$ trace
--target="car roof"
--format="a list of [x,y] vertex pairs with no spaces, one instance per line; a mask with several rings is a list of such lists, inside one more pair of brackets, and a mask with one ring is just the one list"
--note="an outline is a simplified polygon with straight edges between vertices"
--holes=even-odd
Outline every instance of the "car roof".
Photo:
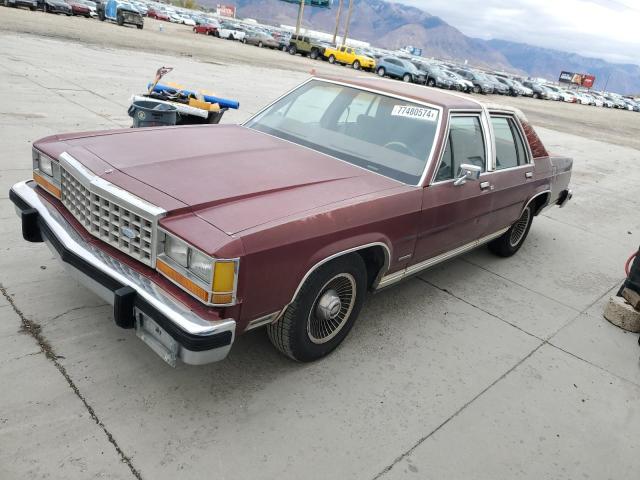
[[442,108],[446,110],[459,110],[478,111],[484,108],[488,110],[512,113],[523,121],[527,121],[525,114],[517,108],[489,101],[485,101],[466,95],[429,87],[422,85],[373,76],[361,76],[354,78],[348,78],[337,76],[317,75],[312,78],[341,83],[368,90],[372,90],[391,95],[400,96],[420,102],[428,103]]
[[444,90],[430,88],[425,86],[372,76],[361,76],[354,78],[349,78],[334,76],[323,75],[321,76],[315,76],[316,79],[332,81],[352,85],[357,88],[372,90],[397,96],[401,96],[421,102],[429,103],[447,109],[460,109],[477,110],[481,109],[482,104],[473,98],[458,94],[454,94]]

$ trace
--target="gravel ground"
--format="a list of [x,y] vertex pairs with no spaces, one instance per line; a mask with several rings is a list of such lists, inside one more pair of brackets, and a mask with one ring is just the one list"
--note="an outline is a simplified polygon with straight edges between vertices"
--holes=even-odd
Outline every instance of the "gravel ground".
[[[139,31],[134,27],[118,27],[114,24],[80,17],[69,17],[15,9],[3,9],[0,32],[30,33],[45,37],[76,41],[82,44],[110,48],[123,48],[162,54],[189,57],[201,62],[217,65],[237,64],[307,73],[314,69],[319,73],[339,73],[343,75],[362,75],[349,68],[330,65],[326,63],[267,49],[260,51],[256,47],[193,33],[191,27],[145,18],[145,29]],[[539,126],[633,148],[640,148],[640,113],[522,98],[514,98],[499,96],[479,97],[479,98],[515,106],[524,111],[532,122]]]

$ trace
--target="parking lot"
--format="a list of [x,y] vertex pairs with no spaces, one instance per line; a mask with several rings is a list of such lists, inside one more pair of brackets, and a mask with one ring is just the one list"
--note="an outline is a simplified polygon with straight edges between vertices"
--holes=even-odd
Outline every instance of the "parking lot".
[[623,281],[623,262],[640,243],[639,114],[555,102],[501,97],[490,100],[514,102],[527,113],[550,151],[574,157],[573,199],[565,209],[551,209],[535,219],[528,241],[515,257],[500,260],[481,248],[370,298],[347,341],[329,358],[310,364],[295,364],[275,352],[262,329],[239,338],[226,361],[200,367],[169,367],[131,333],[116,327],[109,306],[74,283],[44,245],[25,243],[7,191],[13,183],[31,176],[31,141],[55,133],[125,127],[132,123],[126,112],[131,94],[141,92],[161,64],[175,67],[168,79],[240,100],[241,108],[225,116],[224,123],[243,121],[263,105],[306,78],[310,70],[361,76],[353,70],[194,34],[187,28],[147,20],[143,31],[88,20],[4,9],[0,26],[0,82],[4,86],[0,108],[0,353],[0,478],[85,478],[384,479],[517,479],[636,478],[640,467],[640,379],[638,335],[625,333],[602,319],[603,306]]

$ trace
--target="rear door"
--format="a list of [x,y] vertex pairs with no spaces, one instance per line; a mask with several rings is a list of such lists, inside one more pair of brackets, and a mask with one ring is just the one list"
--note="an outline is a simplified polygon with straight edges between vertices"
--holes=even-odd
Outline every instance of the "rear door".
[[489,193],[491,200],[491,205],[484,221],[485,227],[484,236],[488,236],[508,227],[518,219],[526,203],[534,195],[535,185],[534,166],[531,160],[531,155],[521,126],[515,115],[504,112],[490,112],[490,123],[494,141],[493,154],[487,175],[482,179],[481,188]]
[[[430,183],[423,191],[423,206],[420,229],[413,260],[415,264],[426,264],[438,257],[470,245],[481,236],[485,229],[482,218],[490,208],[489,192],[480,188],[480,183],[485,181],[490,150],[490,141],[486,119],[481,112],[450,114],[446,143]],[[482,167],[480,181],[469,181],[457,186],[453,183],[461,164],[470,164]]]

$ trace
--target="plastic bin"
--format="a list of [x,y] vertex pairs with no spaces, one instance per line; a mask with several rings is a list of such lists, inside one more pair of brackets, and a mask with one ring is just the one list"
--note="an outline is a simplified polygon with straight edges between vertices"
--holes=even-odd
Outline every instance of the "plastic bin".
[[150,100],[143,101],[134,101],[128,110],[128,114],[133,120],[133,128],[160,126],[167,126],[176,125],[177,121],[177,109],[175,106]]

